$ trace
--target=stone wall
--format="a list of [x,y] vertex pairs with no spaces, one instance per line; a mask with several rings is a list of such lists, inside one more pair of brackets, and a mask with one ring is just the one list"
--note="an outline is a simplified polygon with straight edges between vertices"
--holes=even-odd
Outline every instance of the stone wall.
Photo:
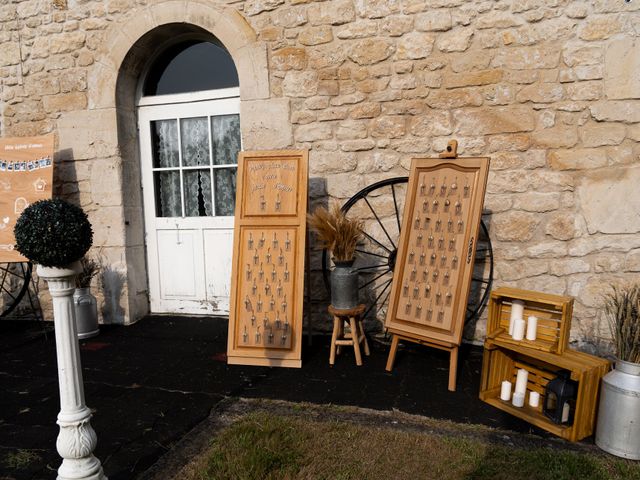
[[[267,48],[271,98],[287,101],[293,138],[290,147],[310,149],[311,194],[315,203],[330,197],[343,201],[368,183],[406,173],[412,156],[437,156],[451,137],[458,139],[460,155],[489,155],[492,161],[485,206],[495,257],[495,284],[572,295],[576,300],[572,339],[593,344],[608,333],[600,313],[601,294],[609,283],[637,278],[640,265],[640,197],[633,189],[640,179],[640,3],[617,0],[568,1],[560,0],[467,1],[459,0],[300,0],[194,1],[185,4],[208,3],[237,9]],[[3,135],[27,135],[58,131],[61,139],[78,125],[76,113],[91,109],[87,97],[105,30],[149,5],[186,2],[54,0],[5,1],[0,8],[0,40],[1,122]],[[119,194],[122,172],[118,151],[111,148],[114,131],[97,129],[88,136],[83,152],[59,152],[59,192],[77,199],[97,223],[96,248],[116,264],[122,252],[124,225]],[[478,322],[476,338],[482,338],[484,322]],[[250,111],[254,118],[262,114],[259,106]],[[313,291],[321,291],[316,277]]]

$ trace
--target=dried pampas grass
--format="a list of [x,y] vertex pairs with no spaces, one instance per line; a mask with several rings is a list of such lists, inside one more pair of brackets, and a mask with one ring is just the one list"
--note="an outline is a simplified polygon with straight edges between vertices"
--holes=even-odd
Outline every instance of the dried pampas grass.
[[605,311],[609,318],[609,324],[613,341],[618,359],[629,362],[636,363],[640,363],[640,285],[615,286],[611,287],[613,291],[605,296]]
[[354,259],[356,246],[362,235],[363,221],[347,218],[337,203],[328,210],[324,207],[317,207],[313,213],[307,216],[309,225],[315,232],[323,247],[331,251],[334,261],[348,261]]

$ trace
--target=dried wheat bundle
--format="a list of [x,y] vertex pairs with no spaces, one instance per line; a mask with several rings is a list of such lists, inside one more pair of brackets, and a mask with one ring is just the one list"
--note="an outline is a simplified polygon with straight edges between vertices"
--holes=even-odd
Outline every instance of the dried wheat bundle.
[[640,363],[640,285],[629,285],[621,287],[613,286],[613,291],[605,296],[605,310],[608,316],[611,333],[617,355],[620,360],[636,363]]
[[334,204],[328,211],[325,207],[317,207],[312,214],[308,215],[308,222],[311,228],[315,231],[317,236],[323,247],[331,251],[334,261],[348,261],[354,258],[357,244],[362,235],[363,221],[354,219],[347,218],[340,208],[338,204]]

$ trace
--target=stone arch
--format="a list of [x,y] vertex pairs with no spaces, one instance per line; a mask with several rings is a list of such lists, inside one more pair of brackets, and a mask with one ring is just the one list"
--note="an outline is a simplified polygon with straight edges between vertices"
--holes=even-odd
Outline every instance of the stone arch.
[[239,72],[241,101],[249,101],[269,98],[269,80],[266,44],[258,41],[255,31],[237,11],[228,7],[222,7],[198,0],[182,1],[172,0],[148,6],[134,12],[126,19],[111,26],[102,45],[93,70],[91,84],[97,88],[90,89],[88,101],[90,109],[111,108],[116,106],[116,89],[122,81],[122,66],[135,69],[135,56],[146,62],[146,46],[139,41],[157,28],[167,25],[189,25],[211,33],[223,43],[230,53]]
[[139,80],[151,54],[167,39],[181,34],[204,34],[214,36],[225,45],[236,65],[239,77],[241,105],[241,126],[244,149],[287,148],[293,140],[289,118],[289,103],[287,99],[270,98],[269,77],[266,45],[258,40],[255,32],[245,19],[233,8],[216,5],[204,0],[168,0],[131,11],[129,16],[110,26],[89,75],[88,102],[89,118],[101,118],[101,127],[118,133],[109,137],[114,143],[108,150],[113,152],[112,163],[120,170],[121,188],[121,224],[122,252],[116,260],[120,265],[120,270],[126,270],[126,289],[123,293],[126,298],[114,299],[105,298],[105,304],[126,303],[124,315],[109,319],[112,312],[103,312],[108,321],[129,323],[135,321],[148,312],[147,284],[142,199],[140,188],[140,164],[137,131],[136,98]]

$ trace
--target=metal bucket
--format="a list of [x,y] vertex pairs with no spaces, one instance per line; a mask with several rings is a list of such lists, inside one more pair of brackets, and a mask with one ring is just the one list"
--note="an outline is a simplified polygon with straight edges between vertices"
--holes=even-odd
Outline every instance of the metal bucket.
[[598,447],[611,454],[634,460],[640,460],[640,364],[633,363],[617,360],[614,370],[605,375],[602,381],[602,387],[595,442]]
[[335,267],[330,276],[331,292],[331,303],[334,308],[339,309],[351,309],[359,306],[358,276],[358,272],[353,270],[353,260],[346,262],[335,262]]
[[90,288],[76,288],[73,295],[74,305],[74,309],[77,331],[77,335],[79,339],[86,339],[98,335],[99,331],[97,307],[97,303],[96,299],[90,292]]

